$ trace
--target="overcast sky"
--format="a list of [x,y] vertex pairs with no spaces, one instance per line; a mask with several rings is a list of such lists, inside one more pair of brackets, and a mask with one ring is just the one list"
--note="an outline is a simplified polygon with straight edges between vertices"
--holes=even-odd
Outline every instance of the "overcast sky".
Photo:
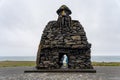
[[56,11],[60,6],[64,4],[68,6],[71,10],[72,12],[72,16],[71,14],[72,19],[79,20],[80,22],[83,26],[86,32],[88,39],[89,42],[92,43],[92,49],[91,54],[94,55],[116,55],[114,56],[120,55],[120,0],[0,0],[0,56],[36,56],[38,47],[41,37],[42,32],[49,20],[56,20],[58,16],[56,13]]

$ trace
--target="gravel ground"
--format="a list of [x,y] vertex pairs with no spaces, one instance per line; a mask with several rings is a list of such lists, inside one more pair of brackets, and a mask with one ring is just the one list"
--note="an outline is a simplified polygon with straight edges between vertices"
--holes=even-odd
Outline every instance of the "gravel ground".
[[120,80],[120,67],[115,67],[109,66],[111,67],[107,67],[103,66],[105,67],[94,67],[97,71],[97,73],[24,73],[24,70],[28,70],[35,69],[34,67],[12,67],[4,68],[0,68],[0,80]]

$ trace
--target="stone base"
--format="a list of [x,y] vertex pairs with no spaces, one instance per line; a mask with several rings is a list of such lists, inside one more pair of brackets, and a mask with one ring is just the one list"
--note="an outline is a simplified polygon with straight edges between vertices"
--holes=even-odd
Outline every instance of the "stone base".
[[23,72],[26,73],[35,73],[48,72],[75,72],[88,73],[96,73],[96,70],[92,69],[54,69],[50,70],[46,69],[41,69],[37,70],[27,70]]

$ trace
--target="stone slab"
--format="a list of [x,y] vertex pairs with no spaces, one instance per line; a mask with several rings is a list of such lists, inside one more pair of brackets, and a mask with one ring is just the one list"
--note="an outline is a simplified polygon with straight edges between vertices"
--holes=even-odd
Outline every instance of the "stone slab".
[[54,69],[50,70],[46,69],[41,69],[37,70],[25,70],[24,73],[35,73],[48,72],[64,72],[62,73],[67,72],[74,72],[87,73],[96,73],[96,70],[92,69]]

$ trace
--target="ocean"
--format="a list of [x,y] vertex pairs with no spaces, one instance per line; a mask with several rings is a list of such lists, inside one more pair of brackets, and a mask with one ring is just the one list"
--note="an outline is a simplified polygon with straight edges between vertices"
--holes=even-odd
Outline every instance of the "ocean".
[[[0,61],[36,61],[36,56],[6,56],[8,57],[4,56],[0,56]],[[120,62],[120,56],[91,56],[91,61],[98,62]]]

